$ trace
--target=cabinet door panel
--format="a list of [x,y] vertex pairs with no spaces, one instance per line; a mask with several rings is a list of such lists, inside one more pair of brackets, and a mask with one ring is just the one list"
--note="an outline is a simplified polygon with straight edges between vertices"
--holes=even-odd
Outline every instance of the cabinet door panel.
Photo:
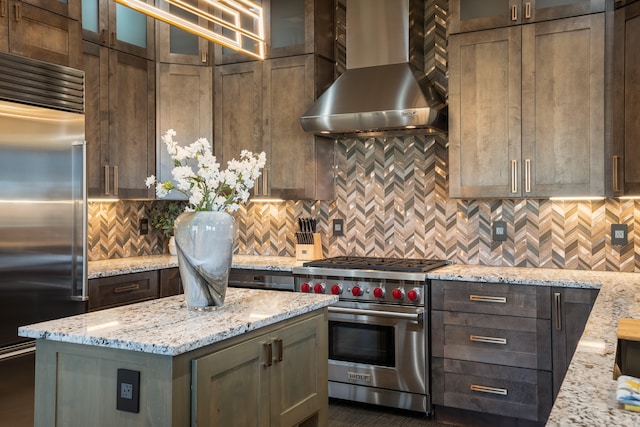
[[[449,3],[449,9],[451,18],[449,28],[450,34],[488,29],[520,24],[521,23],[520,8],[521,0],[489,0],[480,2],[476,0],[451,0]],[[512,14],[512,8],[516,8],[515,17]]]
[[553,353],[553,395],[555,399],[583,332],[587,321],[598,294],[598,290],[594,289],[564,288],[552,288],[552,296],[554,300],[554,305],[552,323]]
[[314,152],[313,135],[306,133],[299,124],[299,118],[314,102],[314,55],[305,55],[265,61],[264,85],[265,89],[263,112],[264,116],[264,142],[267,153],[269,172],[268,178],[271,195],[289,199],[304,199],[306,192],[305,186],[309,181],[313,184],[313,176],[309,176],[313,166]]
[[109,108],[110,118],[109,138],[110,142],[110,163],[114,170],[114,195],[123,198],[154,198],[153,191],[145,187],[145,177],[155,173],[155,64],[150,61],[114,50],[110,50]]
[[83,69],[85,73],[85,136],[87,143],[87,189],[89,197],[103,197],[107,196],[106,192],[104,167],[108,165],[109,160],[108,145],[109,114],[108,107],[108,87],[109,53],[108,49],[90,42],[83,42]]
[[237,158],[243,148],[257,153],[263,151],[262,136],[262,62],[253,62],[221,66],[216,67],[214,79],[215,90],[214,97],[215,109],[214,132],[215,142],[214,146],[216,156],[222,165],[233,158]]
[[618,176],[614,176],[614,187],[615,195],[623,195],[636,196],[640,195],[640,169],[637,164],[640,159],[640,122],[638,118],[640,108],[640,54],[640,2],[636,2],[615,11],[615,51],[614,55],[615,67],[615,75],[614,82],[615,88],[614,133],[613,140],[616,145],[615,154],[621,158],[618,162]]
[[451,36],[449,44],[449,96],[450,192],[451,197],[501,197],[516,196],[520,194],[519,178],[521,137],[520,120],[521,115],[520,72],[521,57],[520,46],[520,29],[515,27]]
[[62,65],[80,68],[81,56],[81,29],[79,21],[72,20],[44,9],[20,2],[15,1],[9,3],[11,7],[9,23],[9,48],[12,53]]
[[[200,138],[204,138],[213,143],[212,137],[213,131],[212,102],[212,69],[207,67],[173,64],[159,64],[158,109],[158,159],[156,171],[156,175],[161,182],[172,178],[171,171],[174,165],[165,145],[160,138],[168,129],[174,129],[177,133],[176,139],[183,146],[188,145]],[[186,199],[185,195],[173,190],[165,199]]]
[[523,160],[530,163],[530,185],[525,185],[524,195],[548,196],[584,196],[604,194],[604,34],[604,13],[556,21],[552,21],[523,26],[522,132]]
[[192,361],[192,425],[203,426],[224,426],[228,425],[249,426],[269,426],[269,377],[272,370],[265,366],[266,361],[267,351],[263,344],[269,340],[265,337],[254,339],[197,359]]
[[[211,65],[210,50],[210,45],[209,41],[196,35],[171,25],[157,21],[157,41],[159,48],[159,61],[166,63],[184,64],[195,65]],[[158,7],[184,19],[197,24],[206,28],[208,21],[191,14],[176,6],[170,4],[163,0],[159,0]],[[200,10],[207,10],[206,2],[200,0],[197,5]]]
[[[327,379],[327,354],[318,351],[324,347],[327,331],[327,321],[325,316],[316,316],[310,319],[283,329],[277,333],[277,338],[274,344],[274,362],[271,386],[271,395],[280,397],[272,402],[271,425],[278,425],[283,426],[296,425],[306,418],[314,408],[322,407],[321,402],[326,401]],[[282,360],[280,360],[280,350],[278,342],[282,342]],[[319,417],[324,419],[326,415]],[[325,425],[321,422],[317,425]]]

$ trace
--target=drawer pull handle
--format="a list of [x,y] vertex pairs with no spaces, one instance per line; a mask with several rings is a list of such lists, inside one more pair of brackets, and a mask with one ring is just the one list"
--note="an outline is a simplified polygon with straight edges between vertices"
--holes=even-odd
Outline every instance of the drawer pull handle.
[[480,342],[494,344],[506,345],[507,344],[507,340],[506,338],[502,338],[492,337],[482,336],[470,335],[469,338],[470,341]]
[[483,393],[487,393],[501,395],[505,396],[509,393],[507,389],[491,387],[472,384],[470,386],[470,390]]
[[489,296],[475,295],[471,294],[473,295],[469,295],[469,300],[472,301],[480,302],[501,303],[506,303],[508,298],[504,297],[497,297]]
[[263,344],[267,352],[266,360],[264,363],[264,368],[272,366],[273,354],[273,349],[271,341]]
[[276,339],[275,341],[277,346],[278,356],[276,360],[278,362],[282,362],[283,360],[283,340],[281,339]]
[[114,289],[114,293],[122,293],[137,290],[141,287],[138,283],[134,283],[129,285],[118,287]]

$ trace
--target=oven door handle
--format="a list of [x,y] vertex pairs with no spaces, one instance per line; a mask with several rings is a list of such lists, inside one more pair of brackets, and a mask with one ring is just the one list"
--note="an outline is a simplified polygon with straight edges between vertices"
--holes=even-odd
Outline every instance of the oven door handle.
[[333,307],[329,306],[328,309],[329,313],[360,315],[381,317],[398,319],[414,321],[417,323],[422,323],[424,315],[424,310],[417,313],[401,313],[384,311],[376,310],[356,309],[337,307]]

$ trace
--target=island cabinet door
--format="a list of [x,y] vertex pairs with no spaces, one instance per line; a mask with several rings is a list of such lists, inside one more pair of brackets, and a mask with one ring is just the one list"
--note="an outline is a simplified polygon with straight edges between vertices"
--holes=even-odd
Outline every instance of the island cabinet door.
[[192,404],[191,425],[204,426],[253,426],[260,427],[269,425],[269,368],[272,363],[272,342],[266,337],[258,337],[197,359],[192,361]]
[[319,315],[304,321],[282,329],[273,335],[274,341],[273,362],[271,380],[271,426],[292,426],[300,424],[322,426],[327,425],[328,375],[327,329],[328,321],[325,316]]

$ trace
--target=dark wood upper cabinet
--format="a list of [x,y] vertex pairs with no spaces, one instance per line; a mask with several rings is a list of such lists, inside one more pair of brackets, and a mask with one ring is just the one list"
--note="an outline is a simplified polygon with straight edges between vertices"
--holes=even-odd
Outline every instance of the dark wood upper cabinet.
[[46,1],[42,0],[21,1],[15,0],[0,0],[0,51],[7,52],[43,61],[76,68],[81,68],[82,55],[81,44],[80,1],[76,0],[61,1],[55,0]]
[[601,12],[605,10],[605,0],[485,0],[481,1],[473,0],[449,0],[450,21],[448,30],[451,34],[524,24],[576,16]]
[[614,60],[614,108],[613,119],[614,123],[613,136],[614,147],[613,166],[613,191],[615,196],[640,196],[640,169],[638,165],[640,158],[640,122],[637,118],[640,114],[640,51],[637,47],[640,43],[640,2],[634,2],[616,10],[614,20],[614,41],[615,51],[613,56]]

